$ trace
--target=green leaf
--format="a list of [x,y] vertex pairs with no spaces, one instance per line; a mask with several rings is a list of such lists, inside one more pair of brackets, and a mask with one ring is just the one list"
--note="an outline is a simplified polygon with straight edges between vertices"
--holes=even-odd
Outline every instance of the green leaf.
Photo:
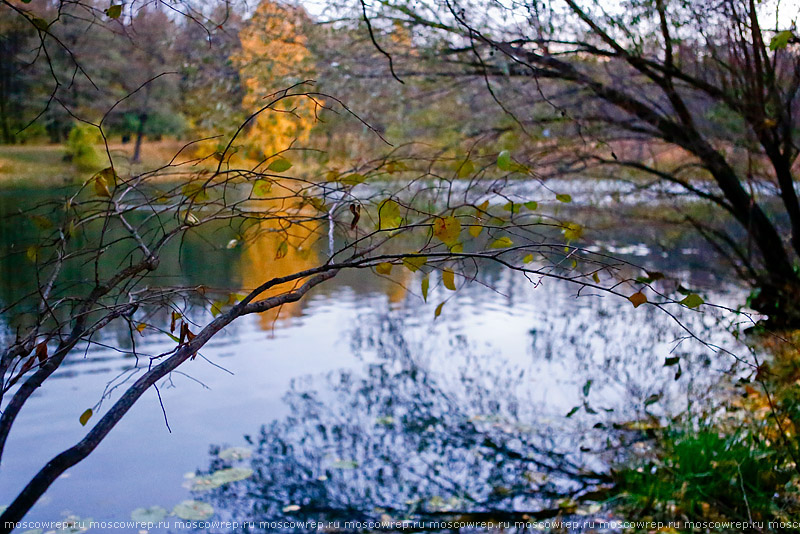
[[209,200],[208,194],[202,182],[190,182],[183,186],[182,190],[182,194],[194,202],[205,202]]
[[444,243],[451,246],[457,244],[461,230],[461,223],[455,217],[450,216],[443,218],[437,218],[433,224],[433,234]]
[[581,406],[574,406],[566,415],[566,417],[569,418],[571,417],[579,411],[580,407]]
[[441,314],[445,302],[444,301],[437,305],[437,306],[435,310],[434,317],[434,319],[438,318]]
[[391,263],[387,262],[382,262],[377,265],[376,266],[376,272],[379,274],[384,275],[388,275],[391,273],[392,267],[393,267]]
[[192,500],[185,500],[173,508],[173,514],[182,519],[190,521],[200,521],[208,519],[214,515],[214,508],[209,504],[200,501]]
[[583,384],[582,392],[584,396],[588,396],[591,387],[593,382],[594,381],[590,379],[586,381],[584,385]]
[[444,286],[451,291],[455,291],[456,289],[454,278],[454,272],[449,269],[444,269],[442,272],[442,281]]
[[421,289],[424,301],[427,302],[427,299],[429,287],[430,282],[428,277],[426,276],[422,279],[421,284]]
[[556,200],[563,203],[568,203],[572,202],[572,198],[570,194],[561,193],[556,195]]
[[700,296],[695,293],[691,293],[679,302],[691,309],[695,308],[703,304],[704,304],[704,300]]
[[669,357],[665,358],[664,366],[672,366],[678,364],[679,364],[680,358],[679,356],[675,356],[673,357]]
[[113,5],[105,10],[107,16],[112,19],[117,19],[121,16],[122,12],[122,5]]
[[498,249],[507,248],[513,246],[513,242],[508,236],[504,236],[497,239],[488,246],[493,249]]
[[167,510],[159,506],[155,506],[147,508],[142,507],[134,510],[131,514],[131,520],[142,523],[155,523],[164,519],[167,515]]
[[788,30],[784,30],[776,34],[770,41],[769,45],[769,49],[773,51],[780,49],[786,48],[793,35],[792,31]]
[[528,209],[532,211],[533,211],[537,210],[538,206],[538,202],[534,201],[529,201],[524,203],[524,206]]
[[255,181],[252,191],[252,196],[257,197],[263,197],[270,193],[272,186],[272,180],[260,179]]
[[475,169],[473,162],[468,159],[460,164],[457,169],[457,176],[460,178],[466,178],[472,175]]
[[93,414],[93,410],[91,408],[86,410],[80,415],[79,419],[80,425],[85,426],[86,425]]
[[649,406],[657,402],[661,399],[661,395],[659,394],[654,394],[645,399],[644,404],[645,406]]
[[497,160],[497,165],[500,170],[505,171],[511,171],[513,167],[513,161],[510,153],[508,150],[504,150],[499,153]]
[[267,168],[268,171],[273,171],[277,173],[284,172],[288,170],[292,167],[292,163],[285,159],[280,158],[271,162]]
[[400,214],[400,206],[393,199],[386,199],[381,202],[378,207],[379,225],[379,229],[397,229],[402,223],[403,218]]
[[503,210],[511,212],[513,214],[519,213],[521,206],[519,203],[509,202],[503,206]]
[[357,173],[353,173],[345,176],[340,176],[337,180],[341,183],[354,186],[364,182],[367,178],[363,174]]
[[331,467],[335,469],[343,469],[347,470],[359,468],[359,464],[357,461],[353,460],[337,459],[332,463]]
[[284,240],[279,245],[277,250],[276,251],[275,259],[280,259],[286,256],[288,252],[288,242]]
[[522,260],[524,264],[531,263],[534,259],[533,255],[530,253],[529,253]]
[[30,19],[33,24],[38,30],[45,31],[49,28],[49,23],[45,20],[39,17],[34,16]]

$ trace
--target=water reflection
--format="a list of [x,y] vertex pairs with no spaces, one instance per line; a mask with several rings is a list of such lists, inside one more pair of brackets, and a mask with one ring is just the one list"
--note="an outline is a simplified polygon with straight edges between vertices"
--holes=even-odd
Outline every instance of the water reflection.
[[[251,458],[234,462],[215,445],[206,474],[230,467],[247,466],[255,473],[248,479],[205,492],[201,485],[195,497],[213,503],[219,513],[241,521],[317,520],[322,521],[414,520],[425,521],[441,519],[510,521],[599,512],[591,503],[602,499],[611,479],[607,466],[621,459],[628,448],[644,440],[641,420],[656,426],[697,398],[722,376],[736,372],[736,366],[717,360],[713,366],[706,349],[687,342],[681,347],[682,377],[675,381],[673,368],[662,370],[664,350],[674,349],[678,325],[651,317],[639,333],[627,330],[625,313],[610,314],[603,304],[583,308],[569,306],[533,320],[530,351],[484,353],[468,327],[473,310],[464,302],[457,335],[432,337],[430,328],[420,328],[415,317],[401,311],[363,315],[351,334],[351,348],[363,362],[362,368],[294,379],[284,400],[291,416],[265,424],[257,435],[244,437],[254,450]],[[581,407],[570,417],[565,417],[568,405]],[[638,336],[646,337],[648,344],[631,343]],[[479,303],[481,290],[473,290],[471,297]]]

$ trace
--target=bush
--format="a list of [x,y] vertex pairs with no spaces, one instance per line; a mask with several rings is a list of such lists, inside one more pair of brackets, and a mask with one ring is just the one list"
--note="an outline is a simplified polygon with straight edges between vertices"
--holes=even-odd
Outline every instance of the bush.
[[102,140],[99,130],[95,127],[87,124],[80,124],[76,123],[71,129],[66,143],[67,159],[73,163],[79,170],[88,171],[99,169],[104,165],[96,147]]

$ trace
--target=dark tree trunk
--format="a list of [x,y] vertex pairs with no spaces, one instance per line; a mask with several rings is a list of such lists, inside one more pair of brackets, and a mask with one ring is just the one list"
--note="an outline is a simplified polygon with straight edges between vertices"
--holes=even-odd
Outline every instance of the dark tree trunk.
[[144,130],[146,122],[148,118],[148,114],[146,112],[142,112],[139,116],[139,123],[133,156],[132,157],[132,163],[139,163],[141,154],[141,146],[144,135]]

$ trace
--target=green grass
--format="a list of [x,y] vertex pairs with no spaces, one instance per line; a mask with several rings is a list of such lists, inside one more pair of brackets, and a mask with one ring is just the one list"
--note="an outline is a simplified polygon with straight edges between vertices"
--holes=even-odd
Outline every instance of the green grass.
[[658,451],[655,457],[617,472],[617,487],[624,509],[640,515],[666,519],[681,516],[691,520],[714,520],[723,519],[739,521],[775,519],[787,511],[775,495],[784,494],[793,477],[776,447],[766,445],[765,441],[748,436],[724,434],[713,428],[696,431],[669,430],[658,441]]

